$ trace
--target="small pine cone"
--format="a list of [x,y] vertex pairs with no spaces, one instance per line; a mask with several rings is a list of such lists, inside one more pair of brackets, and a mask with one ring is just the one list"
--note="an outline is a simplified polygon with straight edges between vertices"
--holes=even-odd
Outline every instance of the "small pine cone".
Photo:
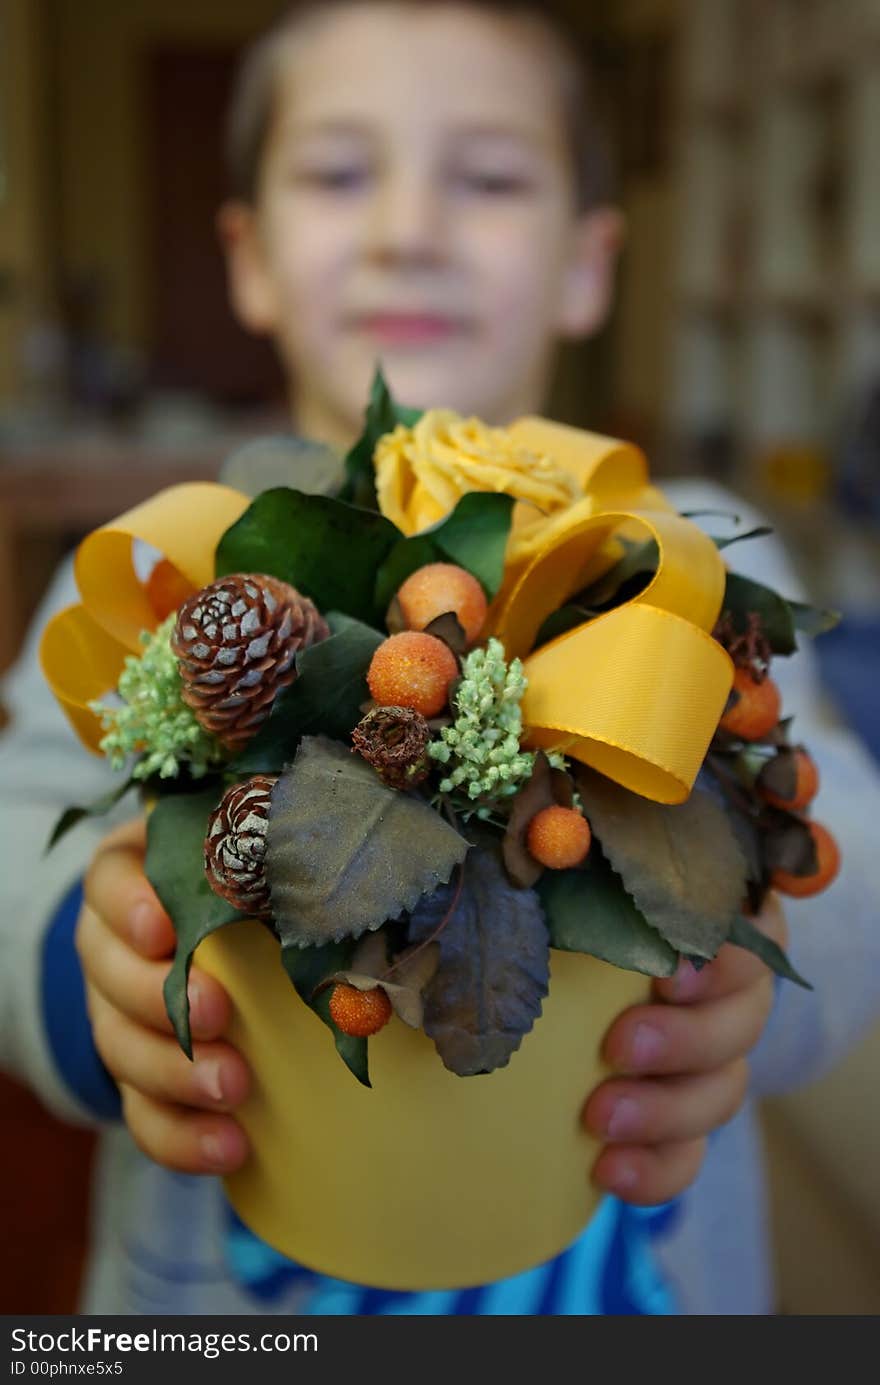
[[296,679],[294,660],[297,651],[326,638],[330,631],[314,604],[288,584],[265,574],[234,574],[221,578],[189,598],[181,608],[170,642],[183,680],[182,696],[202,726],[233,754],[252,738],[268,715],[277,694]]
[[209,819],[204,849],[205,872],[212,890],[238,909],[255,917],[268,917],[270,913],[269,888],[265,873],[265,850],[272,789],[278,777],[258,775],[230,787]]
[[428,722],[421,714],[409,708],[393,706],[374,707],[359,723],[352,734],[353,748],[375,768],[385,783],[392,787],[403,790],[411,788],[423,781],[429,773],[430,763],[425,753],[431,734]]

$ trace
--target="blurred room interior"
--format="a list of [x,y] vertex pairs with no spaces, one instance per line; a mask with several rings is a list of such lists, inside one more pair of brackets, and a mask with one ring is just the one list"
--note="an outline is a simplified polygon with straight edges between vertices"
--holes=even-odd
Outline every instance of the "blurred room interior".
[[[612,123],[629,234],[616,314],[601,338],[568,354],[561,366],[554,411],[565,420],[639,440],[659,474],[701,473],[750,498],[780,528],[813,599],[844,611],[846,622],[819,646],[827,689],[844,715],[880,757],[880,158],[880,0],[572,0],[572,12],[592,35],[602,77],[616,92]],[[272,0],[5,0],[0,15],[0,572],[7,603],[0,631],[0,671],[10,665],[55,564],[83,533],[174,479],[209,477],[238,440],[285,425],[282,381],[268,346],[245,337],[229,315],[213,221],[225,187],[220,134],[227,93],[240,45],[279,10]],[[825,1082],[767,1107],[766,1129],[771,1159],[782,1310],[794,1314],[880,1312],[879,1035],[874,1034]],[[74,1305],[83,1244],[91,1137],[56,1125],[20,1088],[1,1083],[4,1129],[0,1299],[6,1312],[62,1312]]]

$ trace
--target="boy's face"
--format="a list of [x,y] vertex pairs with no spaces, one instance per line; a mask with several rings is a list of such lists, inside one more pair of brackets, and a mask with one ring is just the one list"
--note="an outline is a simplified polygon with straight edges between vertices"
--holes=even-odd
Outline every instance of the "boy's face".
[[614,213],[578,218],[573,203],[574,178],[564,120],[559,72],[538,29],[452,6],[403,7],[378,2],[317,15],[297,28],[284,55],[273,124],[262,163],[256,211],[228,207],[224,221],[236,306],[248,327],[273,334],[295,386],[301,422],[338,434],[358,428],[375,362],[380,358],[396,395],[407,404],[448,406],[498,422],[540,404],[556,338],[590,332],[604,317],[619,229]]

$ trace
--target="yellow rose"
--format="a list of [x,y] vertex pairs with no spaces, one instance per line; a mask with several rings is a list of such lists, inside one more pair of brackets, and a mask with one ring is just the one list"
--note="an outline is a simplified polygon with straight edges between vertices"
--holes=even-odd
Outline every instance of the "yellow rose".
[[445,518],[464,494],[475,491],[508,494],[527,504],[534,519],[566,509],[584,496],[576,480],[550,457],[516,445],[505,429],[492,428],[475,418],[466,419],[450,410],[434,409],[426,412],[412,429],[401,424],[380,439],[375,452],[376,487],[380,509],[406,536],[416,534]]

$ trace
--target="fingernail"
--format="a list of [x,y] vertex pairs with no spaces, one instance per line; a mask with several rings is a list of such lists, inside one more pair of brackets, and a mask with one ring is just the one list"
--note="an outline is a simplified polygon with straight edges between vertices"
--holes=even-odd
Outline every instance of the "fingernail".
[[187,988],[189,1006],[190,1024],[192,1028],[200,1027],[203,1022],[203,1016],[202,1012],[204,1003],[203,995],[200,985],[195,981],[190,981]]
[[141,949],[149,947],[153,939],[156,910],[149,900],[141,900],[132,908],[129,919],[129,929],[132,939],[137,947]]
[[224,1170],[235,1162],[235,1151],[233,1147],[233,1141],[219,1131],[202,1136],[200,1143],[201,1152],[205,1161],[209,1166],[218,1170]]
[[201,1094],[212,1100],[219,1102],[224,1101],[224,1094],[222,1080],[222,1064],[217,1060],[209,1060],[196,1064],[195,1075],[196,1084]]
[[613,1139],[628,1138],[637,1134],[641,1124],[641,1110],[638,1102],[631,1098],[621,1098],[615,1104],[607,1124],[607,1135]]
[[689,961],[681,962],[673,980],[673,991],[675,999],[683,1001],[691,999],[699,992],[701,985],[701,973],[696,970]]
[[665,1039],[661,1032],[654,1027],[646,1024],[638,1024],[634,1034],[631,1049],[632,1064],[638,1069],[652,1065],[662,1053],[665,1047]]
[[616,1167],[613,1175],[605,1182],[608,1189],[613,1192],[625,1193],[631,1191],[638,1182],[638,1173],[632,1164],[621,1164]]

